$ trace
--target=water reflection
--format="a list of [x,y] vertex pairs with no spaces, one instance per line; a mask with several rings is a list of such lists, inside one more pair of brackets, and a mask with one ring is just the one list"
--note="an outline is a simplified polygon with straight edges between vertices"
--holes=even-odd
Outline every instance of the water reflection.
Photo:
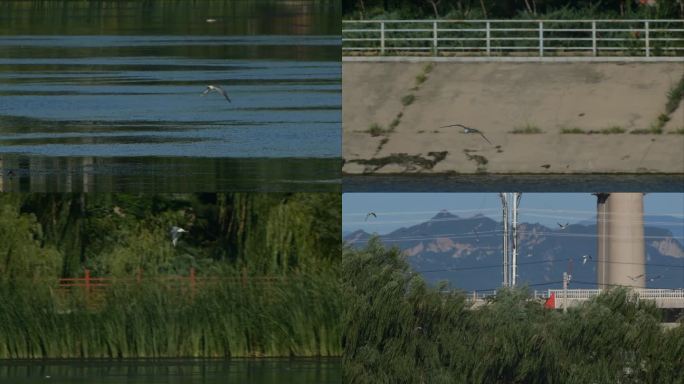
[[134,360],[112,361],[108,360],[22,361],[0,362],[0,382],[20,384],[38,383],[69,384],[77,383],[108,384],[199,383],[207,384],[230,383],[272,384],[281,383],[319,383],[324,384],[341,383],[341,362],[337,359],[236,359],[225,361],[181,359],[177,360]]
[[[339,34],[341,29],[341,3],[337,1],[313,0],[268,0],[246,1],[222,0],[200,1],[171,1],[157,0],[135,1],[115,1],[91,0],[86,2],[41,0],[5,0],[0,3],[0,35],[44,35],[67,34],[73,35],[108,34],[144,34],[157,35],[164,34],[187,35],[302,35]],[[210,24],[206,19],[215,19]]]
[[340,192],[339,172],[341,165],[339,159],[295,158],[268,159],[264,158],[242,158],[140,157],[54,157],[10,155],[0,159],[0,192],[175,192],[251,191],[272,192]]

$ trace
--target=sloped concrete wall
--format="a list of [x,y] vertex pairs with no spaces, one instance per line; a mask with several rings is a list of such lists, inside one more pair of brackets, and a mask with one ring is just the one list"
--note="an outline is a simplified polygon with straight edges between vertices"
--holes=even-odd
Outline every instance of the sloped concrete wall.
[[[669,90],[684,76],[684,63],[473,63],[455,62],[421,63],[391,62],[344,62],[343,67],[343,153],[346,173],[376,172],[381,173],[414,172],[439,173],[447,172],[468,173],[684,173],[684,122],[683,105],[670,115],[662,134],[634,134],[629,132],[650,129],[665,110]],[[461,134],[459,128],[439,128],[456,122],[482,130],[493,146],[478,136]],[[382,130],[375,138],[367,131],[374,125]],[[431,152],[447,152],[443,160],[437,160]],[[540,130],[535,134],[511,133],[526,129]],[[603,134],[598,132],[612,129],[623,133]],[[564,130],[580,130],[581,134],[566,134]],[[414,100],[408,104],[407,95],[412,95]]]

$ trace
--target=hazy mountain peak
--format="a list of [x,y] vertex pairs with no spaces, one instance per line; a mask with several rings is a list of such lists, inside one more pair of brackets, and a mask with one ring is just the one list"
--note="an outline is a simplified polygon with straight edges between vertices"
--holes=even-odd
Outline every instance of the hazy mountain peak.
[[372,235],[363,230],[357,230],[345,236],[344,235],[344,239],[347,243],[352,244],[367,241]]
[[430,220],[438,220],[453,219],[458,218],[458,216],[451,213],[444,209],[439,211],[436,215],[431,218]]

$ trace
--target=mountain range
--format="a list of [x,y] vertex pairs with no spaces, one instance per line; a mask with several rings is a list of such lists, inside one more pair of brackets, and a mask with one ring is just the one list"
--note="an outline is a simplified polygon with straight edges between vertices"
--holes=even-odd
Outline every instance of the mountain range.
[[[412,269],[420,273],[431,283],[447,280],[451,287],[466,290],[494,290],[502,285],[502,223],[481,215],[464,218],[442,211],[427,221],[378,236],[380,241],[387,246],[395,246],[402,250]],[[597,233],[595,223],[585,221],[562,228],[558,227],[550,228],[538,223],[518,223],[518,285],[527,285],[533,290],[543,290],[562,287],[562,273],[567,270],[572,276],[569,288],[596,288],[596,269]],[[673,231],[682,231],[682,220],[669,217],[656,218],[650,217],[644,228],[647,278],[656,278],[646,283],[649,288],[684,288],[684,247]],[[359,229],[343,236],[345,242],[353,247],[362,248],[373,235]],[[584,264],[582,255],[592,256]]]

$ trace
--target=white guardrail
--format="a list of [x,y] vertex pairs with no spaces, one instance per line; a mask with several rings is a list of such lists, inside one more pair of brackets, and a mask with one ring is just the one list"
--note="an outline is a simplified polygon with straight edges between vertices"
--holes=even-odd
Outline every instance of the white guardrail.
[[411,56],[417,55],[440,56],[513,56],[534,57],[557,56],[628,56],[647,57],[684,56],[684,20],[653,20],[347,20],[343,21],[342,36],[343,56],[397,55]]
[[[601,289],[569,289],[565,291],[562,289],[550,289],[546,291],[534,291],[532,297],[537,300],[546,300],[553,296],[554,300],[555,308],[572,307],[599,295],[602,291]],[[661,289],[631,288],[630,295],[641,300],[650,300],[655,302],[656,306],[663,308],[684,308],[684,289]],[[472,292],[466,293],[466,300],[471,303],[476,307],[485,304],[488,298],[496,296],[496,291],[477,292]]]
[[[665,308],[684,308],[684,289],[659,289],[633,288],[629,293],[640,300],[649,300],[654,301],[658,307]],[[555,298],[555,304],[556,308],[562,308],[567,300],[568,306],[576,305],[600,294],[602,289],[569,289],[565,291],[561,289],[552,289],[548,291],[547,297],[551,297],[552,293]]]

